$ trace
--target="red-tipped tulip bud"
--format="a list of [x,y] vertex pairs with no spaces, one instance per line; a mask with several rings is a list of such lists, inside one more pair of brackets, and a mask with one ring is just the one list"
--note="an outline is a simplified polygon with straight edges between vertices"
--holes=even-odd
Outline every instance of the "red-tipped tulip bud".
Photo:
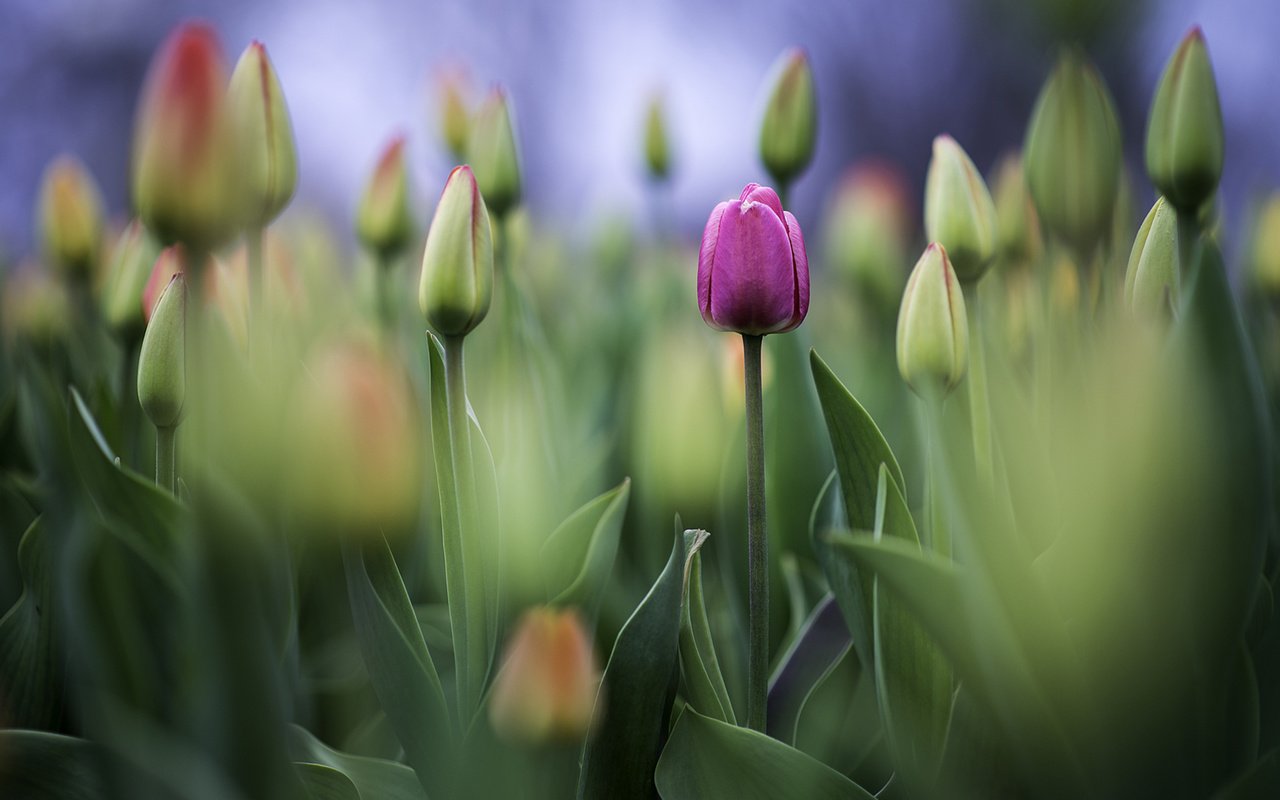
[[45,172],[40,193],[38,216],[40,239],[50,263],[67,275],[86,280],[90,279],[97,264],[103,235],[103,204],[97,184],[81,162],[73,156],[63,155],[54,160]]
[[228,99],[236,126],[239,162],[236,168],[242,182],[244,223],[253,228],[263,228],[281,213],[293,196],[297,181],[296,147],[290,116],[276,72],[263,45],[255,41],[244,51],[231,76]]
[[661,95],[654,95],[651,99],[645,115],[644,146],[645,163],[651,178],[657,181],[664,181],[669,177],[671,169],[671,153],[663,102]]
[[137,390],[140,403],[149,420],[158,428],[173,428],[181,421],[184,408],[186,388],[185,356],[187,292],[183,274],[179,273],[172,278],[157,302],[145,333],[139,354]]
[[404,155],[405,139],[398,135],[385,148],[365,189],[357,214],[357,233],[364,246],[384,259],[394,258],[403,252],[411,242],[414,232],[409,197],[408,179]]
[[157,244],[139,220],[134,220],[122,233],[112,252],[102,299],[104,317],[109,327],[126,342],[134,342],[145,330],[146,320],[140,300],[159,253]]
[[809,268],[802,232],[794,216],[783,209],[777,194],[773,189],[753,183],[746,186],[738,199],[722,202],[713,209],[704,232],[698,262],[697,288],[700,311],[705,322],[713,328],[750,335],[760,335],[790,331],[800,325],[807,313],[809,304]]
[[1109,234],[1121,162],[1121,137],[1114,101],[1098,72],[1077,51],[1065,50],[1038,97],[1027,132],[1024,148],[1025,177],[1040,219],[1047,231],[1073,248],[1084,258]]
[[827,219],[827,253],[833,264],[853,279],[860,293],[877,306],[891,313],[897,306],[906,277],[904,267],[911,230],[911,211],[905,179],[897,168],[886,163],[867,161],[854,167],[841,182]]
[[184,254],[181,246],[173,245],[162,250],[151,265],[150,273],[140,294],[141,310],[145,324],[149,324],[158,300],[174,276],[184,271]]
[[1213,194],[1221,177],[1224,154],[1224,135],[1222,114],[1214,75],[1201,29],[1197,25],[1187,34],[1168,63],[1158,85],[1149,114],[1145,154],[1147,172],[1154,186],[1175,208],[1184,213],[1195,213]]
[[1139,229],[1129,257],[1125,280],[1125,301],[1128,306],[1138,312],[1152,314],[1176,308],[1179,297],[1180,277],[1177,220],[1176,210],[1162,198],[1158,198]]
[[1007,264],[1025,264],[1039,259],[1042,249],[1038,218],[1026,184],[1021,157],[1015,153],[1001,159],[995,170],[993,196],[997,220],[997,251],[1000,258]]
[[470,168],[462,165],[453,170],[445,186],[429,231],[425,245],[419,291],[420,307],[428,323],[442,336],[462,336],[474,329],[488,312],[492,295],[494,264],[494,255],[488,211]]
[[239,176],[234,133],[226,105],[227,75],[222,53],[213,29],[201,24],[185,24],[172,33],[153,59],[143,90],[134,131],[132,185],[134,206],[145,224],[164,243],[181,242],[198,251],[212,249],[234,233],[239,212]]
[[502,87],[495,87],[478,110],[472,121],[467,153],[488,208],[498,217],[503,217],[520,202],[522,190],[521,166],[509,99]]
[[461,68],[453,67],[443,71],[438,78],[437,85],[439,117],[438,125],[441,138],[452,156],[458,161],[465,160],[471,122],[467,99],[469,84],[465,73]]
[[897,333],[897,359],[901,375],[914,392],[922,396],[944,396],[957,386],[966,374],[968,353],[968,333],[965,306],[960,284],[943,246],[934,243],[929,245],[914,267],[904,292],[899,313]]
[[798,47],[783,53],[775,65],[769,83],[770,89],[762,123],[759,144],[761,159],[768,172],[779,185],[788,185],[807,168],[814,154],[817,125],[817,111],[816,94],[812,71],[806,52]]
[[951,136],[941,135],[934,139],[931,159],[927,175],[924,216],[927,239],[943,246],[960,280],[967,282],[977,281],[984,273],[995,255],[997,229],[995,208],[985,182],[969,157]]
[[529,743],[581,740],[590,730],[601,676],[589,635],[576,611],[534,607],[523,615],[509,644],[504,664],[494,683],[489,705],[490,720],[498,733],[506,739]]

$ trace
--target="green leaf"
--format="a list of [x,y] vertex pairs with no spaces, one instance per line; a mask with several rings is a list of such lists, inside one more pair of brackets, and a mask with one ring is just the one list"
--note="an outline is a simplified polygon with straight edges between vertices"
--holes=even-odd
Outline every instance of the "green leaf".
[[771,800],[784,797],[805,798],[809,800],[848,800],[853,797],[869,800],[873,796],[835,770],[795,749],[763,734],[717,721],[686,708],[677,721],[656,769],[656,786],[663,800],[701,800],[705,798],[734,798],[738,800]]
[[725,722],[736,724],[736,718],[719,663],[706,611],[701,574],[701,553],[695,553],[690,563],[680,626],[680,659],[686,702],[708,715]]
[[294,765],[302,784],[306,796],[311,800],[361,800],[361,795],[349,778],[340,771],[332,767],[313,763],[299,762]]
[[[901,470],[890,448],[871,417],[815,352],[811,351],[811,367],[815,384],[829,432],[849,527],[854,530],[874,531],[879,470],[882,464],[887,465],[890,475],[899,487],[905,485]],[[820,535],[823,531],[815,531],[814,549],[850,630],[860,661],[869,666],[874,664],[871,581],[860,575],[856,565],[832,552],[830,544]]]
[[441,683],[386,539],[360,548],[348,542],[343,552],[354,625],[373,689],[425,791],[431,796],[448,797],[456,743]]
[[425,795],[411,768],[393,761],[352,755],[330,748],[305,729],[295,725],[291,726],[288,747],[291,757],[297,762],[325,766],[338,771],[350,782],[363,800],[425,800]]
[[17,601],[0,620],[0,715],[8,725],[47,729],[54,726],[60,716],[62,705],[62,678],[55,638],[51,561],[38,518],[28,528],[19,545],[18,559],[23,581],[23,592]]
[[817,605],[803,623],[799,632],[782,658],[770,679],[768,699],[767,727],[769,735],[787,744],[795,745],[797,729],[801,711],[815,689],[851,648],[852,640],[834,597],[829,593]]
[[572,514],[552,533],[543,546],[541,554],[546,595],[550,603],[561,606],[570,605],[580,607],[589,618],[594,618],[613,569],[630,492],[630,478],[588,502]]
[[1274,800],[1280,783],[1280,747],[1270,751],[1258,759],[1249,770],[1213,796],[1215,800]]
[[595,731],[586,744],[578,788],[578,798],[618,800],[653,797],[654,768],[662,751],[677,681],[679,633],[684,577],[692,557],[707,539],[706,531],[689,530],[677,536],[669,560],[647,594],[620,631],[606,667],[596,706],[603,709]]
[[41,798],[47,800],[99,800],[106,796],[105,785],[99,772],[97,750],[92,743],[83,739],[39,731],[16,729],[7,729],[0,732],[0,787],[7,798]]

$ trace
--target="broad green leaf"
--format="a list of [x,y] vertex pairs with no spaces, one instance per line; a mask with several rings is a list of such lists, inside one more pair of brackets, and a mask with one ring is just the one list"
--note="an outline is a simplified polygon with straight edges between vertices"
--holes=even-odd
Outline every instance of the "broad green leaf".
[[850,649],[852,642],[846,625],[834,597],[828,593],[817,605],[803,623],[799,632],[779,662],[770,680],[769,686],[767,724],[769,735],[787,744],[796,745],[796,730],[802,708],[814,690]]
[[690,562],[680,625],[680,661],[687,702],[707,715],[736,725],[736,719],[715,649],[704,601],[700,553],[695,553]]
[[40,731],[17,729],[6,729],[0,731],[0,790],[4,797],[50,800],[100,800],[106,796],[105,785],[99,770],[97,750],[92,743],[82,739]]
[[800,751],[758,732],[717,721],[686,708],[679,717],[658,763],[655,778],[657,789],[663,800],[701,800],[705,798],[734,798],[738,800],[772,800],[785,797],[805,798],[809,800],[849,800],[853,798],[871,799],[871,795],[843,775]]
[[[902,473],[896,459],[874,421],[815,352],[811,351],[810,358],[813,377],[830,436],[848,524],[851,530],[874,531],[878,477],[881,464],[887,465],[890,475],[898,486],[904,486]],[[870,669],[874,668],[872,600],[870,580],[860,575],[857,565],[834,554],[820,531],[814,531],[814,549],[850,630],[860,661]]]
[[343,549],[353,620],[373,689],[425,791],[431,796],[448,797],[455,742],[443,689],[386,539],[361,548],[349,543]]
[[568,517],[545,542],[541,552],[546,596],[551,604],[577,606],[590,618],[594,618],[613,569],[630,492],[629,477],[616,487],[591,500]]
[[23,581],[23,592],[16,602],[0,619],[0,716],[6,724],[45,729],[53,727],[60,715],[62,706],[62,673],[55,636],[52,565],[39,518],[28,527],[19,544],[18,559]]
[[678,535],[666,566],[619,633],[604,673],[596,708],[604,708],[596,729],[585,746],[578,789],[578,798],[617,800],[653,797],[654,768],[663,749],[678,676],[678,643],[684,579],[690,560],[706,540],[707,532],[690,530]]
[[426,796],[412,769],[398,762],[352,755],[330,748],[305,729],[295,725],[290,730],[288,746],[291,757],[297,762],[326,766],[340,772],[353,786],[362,800],[425,800]]
[[349,778],[340,771],[332,767],[313,763],[300,762],[293,765],[302,783],[306,797],[310,800],[361,800],[361,794]]

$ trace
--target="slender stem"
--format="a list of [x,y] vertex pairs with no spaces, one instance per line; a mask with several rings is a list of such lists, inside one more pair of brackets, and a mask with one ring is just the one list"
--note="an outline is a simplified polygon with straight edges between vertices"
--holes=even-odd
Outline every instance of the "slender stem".
[[[1181,286],[1180,298],[1186,298],[1189,292],[1195,285],[1197,276],[1195,272],[1198,266],[1192,262],[1200,232],[1200,226],[1195,214],[1178,210],[1176,214],[1179,263],[1179,278]],[[1174,311],[1180,312],[1181,308]]]
[[393,284],[396,262],[393,256],[384,253],[380,253],[375,256],[375,284],[374,289],[376,306],[379,323],[384,335],[389,340],[393,337],[397,321],[393,299]]
[[260,312],[265,303],[266,287],[266,280],[263,256],[264,228],[259,227],[246,230],[246,243],[249,277],[249,301],[247,318],[251,340],[252,330],[255,314]]
[[170,427],[156,427],[156,484],[172,493],[176,493],[176,426]]
[[746,420],[747,482],[749,639],[747,721],[750,729],[765,732],[766,716],[769,646],[768,641],[768,568],[765,499],[765,466],[761,374],[762,336],[743,334]]
[[989,482],[992,477],[993,464],[990,425],[990,412],[983,332],[980,319],[980,284],[973,282],[964,288],[966,305],[970,359],[968,379],[969,404],[975,464],[980,477]]
[[449,423],[460,524],[464,603],[467,620],[466,627],[467,673],[459,675],[461,708],[460,719],[465,730],[478,707],[489,665],[486,598],[481,542],[477,522],[478,512],[467,409],[462,335],[444,337],[446,381]]
[[952,554],[952,545],[950,531],[947,525],[941,488],[941,477],[944,466],[943,413],[943,399],[940,394],[925,396],[926,446],[926,490],[925,494],[928,541],[934,553],[949,558]]

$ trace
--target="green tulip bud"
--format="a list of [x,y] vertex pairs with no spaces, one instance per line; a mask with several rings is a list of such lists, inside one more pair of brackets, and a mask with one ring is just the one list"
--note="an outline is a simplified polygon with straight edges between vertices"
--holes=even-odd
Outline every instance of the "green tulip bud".
[[1025,178],[1041,222],[1048,232],[1074,249],[1079,257],[1086,259],[1110,231],[1122,154],[1120,129],[1114,102],[1098,72],[1075,50],[1064,51],[1036,101],[1024,145]]
[[1273,299],[1280,298],[1280,193],[1275,193],[1260,208],[1254,224],[1250,253],[1253,283],[1266,296]]
[[776,183],[783,186],[788,185],[806,169],[814,155],[817,123],[816,94],[812,71],[806,52],[800,48],[793,48],[783,53],[775,65],[768,83],[770,88],[761,128],[759,146],[762,162]]
[[1004,156],[997,165],[994,177],[993,199],[996,211],[998,255],[1007,264],[1027,264],[1039,259],[1042,249],[1039,221],[1026,184],[1021,155],[1014,153]]
[[645,162],[650,175],[654,180],[663,181],[669,177],[671,168],[670,155],[670,147],[662,99],[656,95],[651,99],[646,113],[644,143]]
[[465,159],[470,126],[470,115],[466,98],[468,83],[465,72],[461,68],[453,67],[441,72],[437,82],[440,135],[447,148],[454,158],[460,161]]
[[236,129],[240,159],[237,170],[243,183],[246,223],[253,228],[265,227],[282,212],[294,194],[297,182],[296,146],[289,112],[274,68],[263,45],[255,40],[243,53],[233,72],[228,92],[228,101]]
[[968,330],[963,293],[944,246],[932,242],[914,267],[904,292],[899,313],[897,333],[897,357],[900,374],[914,392],[921,396],[944,396],[957,386],[966,374],[968,353]]
[[907,258],[911,232],[911,213],[906,182],[898,169],[892,165],[876,161],[865,161],[852,168],[841,181],[829,211],[826,224],[826,252],[831,263],[853,280],[860,296],[891,319],[899,301],[906,276],[903,268]]
[[112,252],[102,299],[104,318],[110,328],[125,342],[135,342],[145,331],[146,321],[141,300],[154,264],[159,256],[159,246],[139,220],[133,220],[120,236]]
[[520,202],[522,189],[520,160],[509,101],[502,87],[495,87],[478,110],[472,122],[468,153],[481,192],[487,205],[497,217],[502,218]]
[[147,327],[139,353],[137,389],[140,403],[149,420],[158,428],[173,428],[180,422],[183,414],[186,389],[185,355],[187,294],[184,274],[178,273],[172,278],[157,302]]
[[1162,197],[1157,200],[1139,228],[1129,257],[1125,280],[1125,302],[1128,307],[1142,313],[1153,313],[1162,309],[1176,308],[1179,296],[1180,274],[1176,210]]
[[414,234],[412,216],[409,200],[408,178],[404,158],[404,136],[396,136],[385,148],[365,189],[358,209],[356,224],[358,236],[363,244],[385,261],[395,258],[409,246]]
[[54,160],[45,171],[40,193],[38,216],[40,238],[51,265],[78,279],[89,280],[98,262],[103,230],[103,203],[96,183],[81,162],[76,157],[63,155]]
[[927,239],[944,247],[960,281],[975,282],[982,276],[994,257],[997,236],[995,207],[986,185],[970,158],[953,138],[943,135],[934,138],[932,156],[927,175],[924,217]]
[[487,314],[492,297],[494,266],[494,256],[489,216],[470,167],[461,166],[454,169],[445,186],[428,234],[424,252],[419,292],[420,307],[429,324],[442,336],[462,336],[474,329]]
[[1224,130],[1218,94],[1202,31],[1197,25],[1187,34],[1166,66],[1155,93],[1148,119],[1145,159],[1148,175],[1158,190],[1175,208],[1184,213],[1195,213],[1213,194],[1221,176],[1224,154]]

